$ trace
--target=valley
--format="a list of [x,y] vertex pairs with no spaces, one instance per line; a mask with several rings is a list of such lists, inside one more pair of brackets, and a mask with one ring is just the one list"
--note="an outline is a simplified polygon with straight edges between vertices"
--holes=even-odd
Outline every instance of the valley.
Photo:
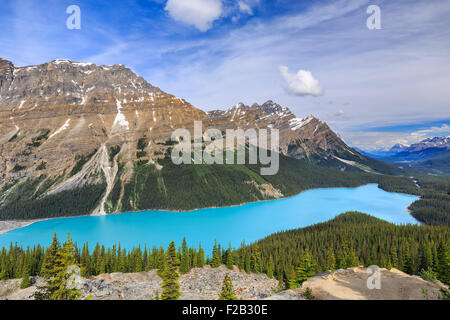
[[[446,267],[449,217],[449,180],[445,177],[434,177],[391,162],[372,158],[350,147],[324,122],[313,115],[298,119],[289,109],[270,100],[262,104],[247,105],[239,103],[226,110],[202,111],[183,99],[164,92],[122,65],[105,66],[59,59],[36,66],[15,67],[12,62],[0,59],[0,245],[0,279],[7,280],[23,276],[29,286],[45,273],[44,261],[53,233],[63,236],[70,233],[72,238],[65,243],[72,252],[71,262],[82,266],[85,277],[120,271],[126,273],[149,271],[153,268],[162,276],[162,268],[169,255],[178,256],[181,262],[172,266],[183,274],[194,268],[209,265],[214,269],[223,263],[250,274],[266,274],[268,282],[279,283],[278,290],[297,290],[305,280],[318,272],[374,264],[390,269],[394,267],[410,274],[435,277],[448,284]],[[201,121],[205,130],[215,128],[226,137],[227,130],[276,129],[279,133],[279,149],[270,153],[279,159],[279,171],[273,175],[264,175],[262,164],[188,164],[174,165],[170,154],[180,141],[171,141],[172,132],[181,127],[193,135],[196,121]],[[243,146],[247,159],[253,146],[246,142]],[[200,249],[187,248],[185,237]],[[184,247],[177,252],[173,240]],[[203,137],[200,151],[208,147]],[[125,277],[128,286],[134,281]],[[108,284],[110,290],[117,291],[113,285]],[[280,294],[285,298],[293,292]]]

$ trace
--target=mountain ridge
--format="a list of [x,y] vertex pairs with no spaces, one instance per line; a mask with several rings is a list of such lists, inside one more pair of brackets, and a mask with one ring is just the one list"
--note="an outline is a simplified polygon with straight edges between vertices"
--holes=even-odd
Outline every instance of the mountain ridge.
[[[169,94],[152,85],[123,65],[105,66],[60,59],[39,65],[15,68],[12,62],[0,59],[0,210],[8,217],[14,212],[34,211],[34,206],[39,205],[46,216],[59,212],[67,212],[67,199],[78,199],[86,205],[72,210],[100,214],[145,209],[197,208],[203,206],[236,204],[253,200],[271,199],[301,191],[305,187],[324,186],[324,181],[303,183],[296,178],[289,182],[287,167],[301,175],[299,169],[317,173],[321,170],[331,177],[336,175],[313,165],[360,173],[399,173],[399,170],[364,156],[349,147],[323,122],[311,115],[304,118],[297,118],[289,109],[269,100],[261,105],[246,106],[240,103],[224,111],[205,112],[193,106],[185,100]],[[255,166],[211,166],[189,167],[173,165],[168,158],[174,143],[170,141],[171,133],[178,128],[185,128],[193,132],[194,121],[202,121],[205,128],[212,127],[220,129],[279,129],[281,162],[285,167],[280,174],[284,179],[258,176]],[[181,185],[186,197],[176,198],[167,191]],[[340,181],[336,186],[356,184],[344,182],[341,176],[328,181]],[[291,158],[308,162],[314,167],[298,162],[292,162]],[[191,204],[187,203],[187,194],[194,198]],[[49,206],[56,201],[61,207],[57,208]],[[183,180],[182,175],[188,175],[190,180]],[[213,187],[220,191],[214,196]],[[377,181],[364,178],[360,181]],[[197,190],[195,195],[187,190]],[[34,218],[27,215],[21,218]]]

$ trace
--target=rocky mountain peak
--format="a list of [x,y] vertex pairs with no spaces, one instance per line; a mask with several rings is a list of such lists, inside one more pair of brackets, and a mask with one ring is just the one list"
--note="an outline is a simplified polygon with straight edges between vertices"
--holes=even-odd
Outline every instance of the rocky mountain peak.
[[7,60],[0,58],[0,102],[3,95],[6,94],[7,88],[9,88],[13,80],[14,67],[13,63]]
[[2,58],[0,58],[0,74],[2,74],[15,68],[12,62],[4,59]]
[[408,148],[402,151],[411,152],[415,152],[420,151],[431,148],[444,149],[450,149],[450,137],[447,137],[443,136],[441,137],[437,137],[429,138],[425,139],[418,143],[413,144]]
[[[6,60],[1,60],[0,87],[0,184],[5,181],[14,181],[21,178],[44,174],[59,176],[69,173],[79,157],[96,152],[96,166],[104,167],[104,159],[108,145],[122,146],[124,162],[136,160],[137,141],[142,138],[157,141],[166,141],[175,128],[190,128],[194,121],[204,119],[207,114],[182,99],[166,93],[155,87],[123,65],[115,65],[109,66],[60,59],[34,66],[15,67]],[[153,152],[148,151],[147,161]],[[157,148],[156,142],[152,147]]]

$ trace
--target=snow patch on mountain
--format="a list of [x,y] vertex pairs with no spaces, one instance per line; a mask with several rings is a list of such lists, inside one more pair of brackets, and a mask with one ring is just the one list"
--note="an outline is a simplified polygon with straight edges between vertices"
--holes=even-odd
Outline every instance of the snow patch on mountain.
[[128,131],[129,127],[129,123],[122,112],[122,107],[121,103],[117,98],[116,100],[117,110],[117,114],[115,119],[114,122],[113,126],[118,125],[122,126],[127,128]]
[[50,135],[48,139],[50,139],[56,135],[67,129],[71,120],[69,119],[67,119],[65,123],[56,131],[51,135]]
[[289,122],[290,128],[294,131],[295,131],[303,127],[312,121],[314,118],[313,116],[309,116],[307,117],[302,119],[296,118],[290,120]]

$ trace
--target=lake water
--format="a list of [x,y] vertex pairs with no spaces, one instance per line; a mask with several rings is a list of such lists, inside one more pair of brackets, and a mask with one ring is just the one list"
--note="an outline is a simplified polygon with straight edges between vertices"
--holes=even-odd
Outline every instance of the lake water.
[[7,246],[12,242],[25,246],[32,246],[38,244],[48,246],[51,242],[54,231],[60,240],[65,239],[69,231],[78,245],[88,241],[91,249],[98,242],[108,247],[120,242],[122,247],[131,248],[138,245],[150,247],[162,245],[166,247],[172,239],[176,241],[177,246],[181,244],[182,239],[185,235],[189,246],[198,246],[200,241],[207,254],[210,254],[215,239],[225,247],[231,241],[232,247],[238,247],[244,239],[248,244],[275,232],[302,227],[327,221],[338,215],[347,211],[360,211],[396,224],[417,224],[416,220],[405,209],[419,197],[409,195],[385,192],[374,185],[368,185],[357,188],[341,188],[309,190],[290,198],[271,201],[253,203],[235,207],[204,209],[182,213],[151,211],[94,217],[62,218],[39,222],[24,228],[14,230],[0,236],[0,247]]

